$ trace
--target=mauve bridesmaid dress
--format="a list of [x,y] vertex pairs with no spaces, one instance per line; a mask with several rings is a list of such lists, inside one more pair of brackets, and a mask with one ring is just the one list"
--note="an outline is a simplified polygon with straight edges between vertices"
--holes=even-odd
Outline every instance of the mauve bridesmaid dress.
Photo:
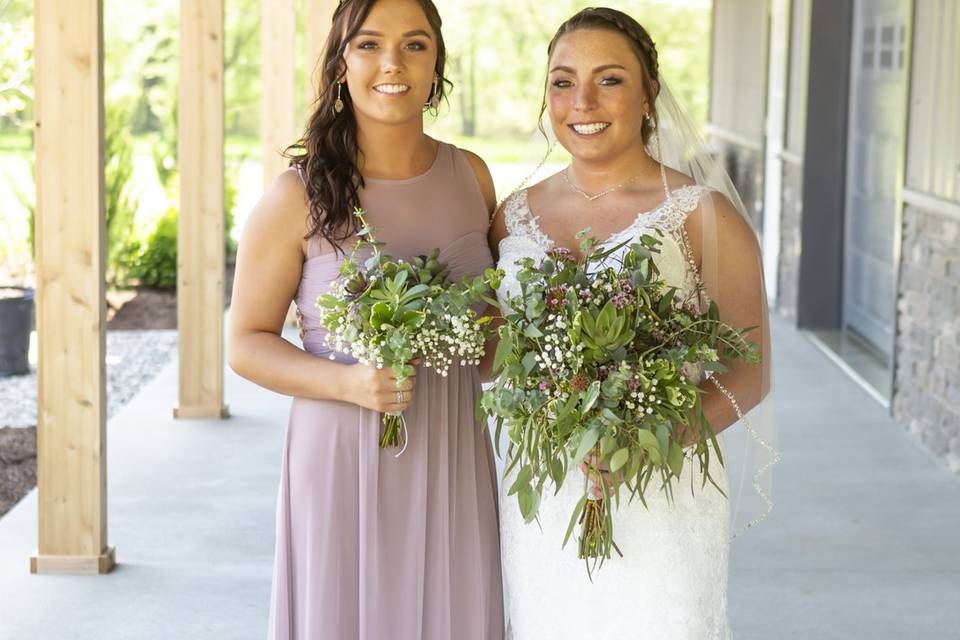
[[[487,425],[475,419],[475,408],[481,389],[477,367],[453,367],[446,378],[421,367],[412,404],[405,414],[409,432],[409,445],[401,457],[378,447],[381,415],[348,403],[294,398],[287,428],[277,509],[275,564],[269,622],[270,640],[501,640],[504,634],[495,464]],[[388,253],[401,258],[425,254],[438,247],[454,278],[479,274],[493,263],[486,240],[487,209],[467,157],[453,146],[441,143],[434,163],[426,173],[408,180],[367,180],[360,200]],[[314,302],[337,276],[342,257],[311,242],[296,301],[305,321],[304,349],[322,358],[330,355]],[[355,362],[344,354],[334,354],[339,362]]]

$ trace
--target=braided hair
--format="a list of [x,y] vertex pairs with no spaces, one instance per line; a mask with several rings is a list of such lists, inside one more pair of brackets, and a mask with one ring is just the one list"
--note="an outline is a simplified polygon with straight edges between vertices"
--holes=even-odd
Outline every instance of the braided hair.
[[[637,56],[644,70],[643,85],[651,105],[650,109],[651,119],[643,121],[641,133],[644,144],[648,144],[659,119],[655,105],[656,98],[659,93],[659,61],[656,46],[646,29],[633,18],[624,12],[610,8],[600,7],[583,9],[562,24],[548,46],[548,61],[552,56],[557,44],[564,35],[583,29],[605,29],[617,32],[625,36]],[[546,109],[546,87],[540,115],[541,119]]]

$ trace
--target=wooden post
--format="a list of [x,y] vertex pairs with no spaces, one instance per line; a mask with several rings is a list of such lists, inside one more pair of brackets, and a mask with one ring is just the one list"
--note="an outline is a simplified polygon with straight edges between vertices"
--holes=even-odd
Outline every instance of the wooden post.
[[38,362],[38,551],[29,564],[32,573],[106,574],[115,566],[115,550],[107,542],[105,343],[105,240],[103,162],[103,101],[102,0],[35,0],[34,5],[35,31],[35,124],[37,203],[36,231]]
[[317,97],[322,75],[320,67],[321,58],[330,28],[333,15],[339,0],[306,0],[306,76],[307,106],[306,110],[308,114],[312,112],[314,103]]
[[179,116],[180,209],[178,236],[179,403],[173,414],[179,418],[220,418],[229,415],[224,401],[223,313],[225,266],[224,228],[224,185],[223,0],[181,0]]
[[286,168],[288,162],[281,156],[282,151],[294,141],[295,129],[294,67],[295,63],[295,9],[294,0],[261,0],[262,54],[261,74],[262,79],[261,122],[262,154],[264,186],[268,187]]

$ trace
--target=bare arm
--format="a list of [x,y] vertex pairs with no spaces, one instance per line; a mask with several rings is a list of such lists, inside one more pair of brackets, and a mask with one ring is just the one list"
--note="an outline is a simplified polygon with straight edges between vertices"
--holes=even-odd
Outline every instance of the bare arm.
[[401,389],[407,392],[405,404],[398,404],[391,372],[361,365],[347,365],[312,355],[283,339],[280,335],[288,308],[296,293],[301,277],[304,258],[303,237],[306,229],[307,207],[303,188],[297,175],[289,171],[280,176],[252,211],[244,230],[239,246],[228,332],[230,367],[240,375],[266,388],[281,394],[318,400],[340,400],[380,411],[404,409],[408,406],[414,379],[409,379]]
[[[702,209],[688,217],[686,227],[695,258],[700,265],[704,259],[704,225],[713,225],[706,233],[707,238],[716,235],[715,248],[707,248],[707,260],[716,264],[715,274],[708,268],[703,275],[708,295],[717,302],[722,321],[736,328],[756,327],[748,333],[748,339],[759,346],[762,363],[755,365],[743,362],[727,363],[731,370],[713,377],[733,395],[744,415],[761,402],[769,388],[769,329],[760,248],[752,228],[724,197],[713,196],[713,222],[705,221]],[[703,407],[706,418],[717,433],[735,423],[739,417],[728,399],[711,381],[703,383]],[[708,254],[715,251],[715,259]]]
[[[503,219],[502,211],[496,210],[495,216],[496,199],[493,181],[488,168],[481,158],[470,152],[465,152],[472,165],[485,200],[489,214],[494,216],[488,235],[489,245],[495,262],[498,258],[498,252],[499,238],[495,238],[495,234],[502,233],[501,238],[507,234]],[[481,359],[479,367],[481,381],[486,382],[493,380],[492,367],[495,353],[499,340],[496,334],[485,344],[485,355]],[[488,305],[483,314],[493,317],[492,326],[495,332],[502,322],[500,310],[492,305]]]

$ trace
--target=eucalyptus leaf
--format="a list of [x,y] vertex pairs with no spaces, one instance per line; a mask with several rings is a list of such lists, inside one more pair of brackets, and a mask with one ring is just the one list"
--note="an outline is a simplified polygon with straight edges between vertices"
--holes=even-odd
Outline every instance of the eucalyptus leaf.
[[599,433],[597,429],[592,428],[584,432],[573,460],[577,462],[582,461],[596,444],[598,440]]

